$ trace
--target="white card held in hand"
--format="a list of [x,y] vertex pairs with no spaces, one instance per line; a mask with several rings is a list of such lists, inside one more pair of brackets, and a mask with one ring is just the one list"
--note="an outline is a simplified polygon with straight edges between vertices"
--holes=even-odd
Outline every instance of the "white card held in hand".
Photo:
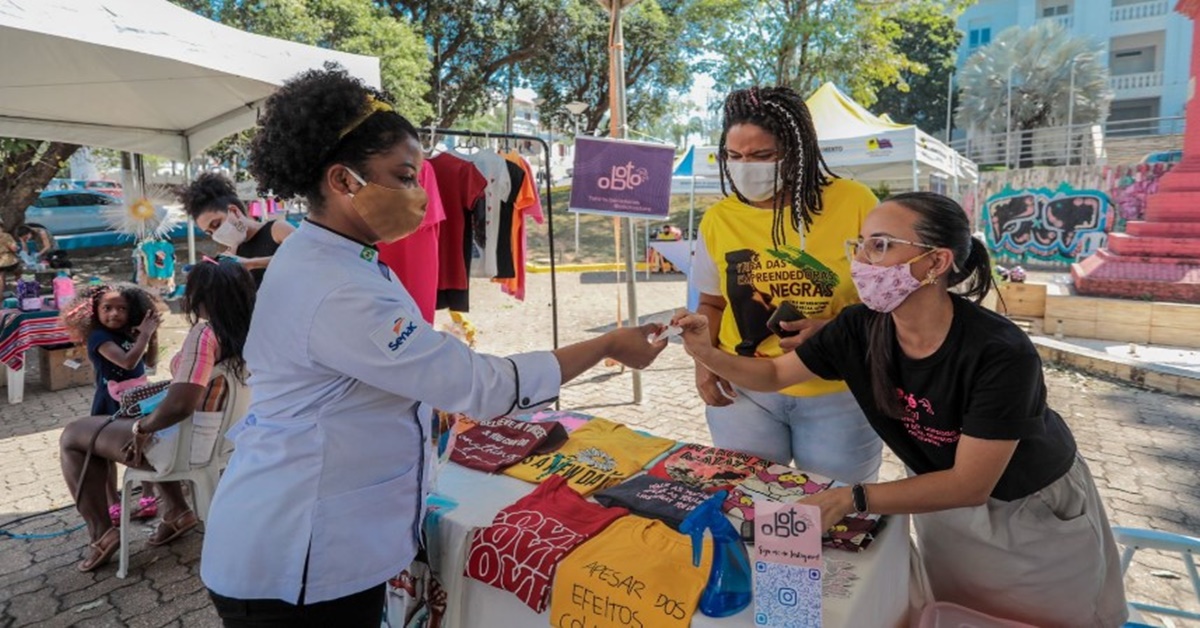
[[681,327],[674,325],[670,325],[665,327],[660,331],[654,334],[649,335],[647,339],[649,343],[655,343],[662,340],[682,335],[683,331]]

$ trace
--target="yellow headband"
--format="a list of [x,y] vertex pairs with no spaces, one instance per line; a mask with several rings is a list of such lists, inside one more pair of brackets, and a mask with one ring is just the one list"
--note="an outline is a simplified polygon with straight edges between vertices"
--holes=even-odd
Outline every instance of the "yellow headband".
[[393,107],[387,103],[377,99],[372,95],[367,95],[367,106],[364,112],[357,117],[339,132],[338,139],[340,140],[359,126],[372,115],[377,112],[390,112],[394,111]]

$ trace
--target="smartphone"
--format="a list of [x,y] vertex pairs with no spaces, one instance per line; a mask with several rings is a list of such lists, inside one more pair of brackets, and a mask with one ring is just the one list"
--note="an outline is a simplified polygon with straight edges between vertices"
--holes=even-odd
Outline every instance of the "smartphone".
[[770,317],[766,325],[771,332],[782,338],[796,335],[800,332],[784,330],[780,325],[781,322],[789,322],[804,319],[805,315],[801,312],[791,302],[783,301]]

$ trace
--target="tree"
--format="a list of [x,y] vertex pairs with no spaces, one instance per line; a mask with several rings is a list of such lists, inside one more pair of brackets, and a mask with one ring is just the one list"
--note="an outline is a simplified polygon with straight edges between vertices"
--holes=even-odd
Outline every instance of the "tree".
[[[523,75],[542,99],[538,109],[543,117],[552,115],[569,102],[580,101],[588,104],[581,127],[588,132],[600,127],[609,114],[609,14],[594,0],[567,0],[563,18],[555,23],[555,30],[535,56],[519,64]],[[670,111],[673,97],[690,85],[691,78],[685,52],[678,42],[686,27],[684,3],[643,0],[622,12],[622,19],[625,47],[627,124],[633,128],[648,128]]]
[[[1093,124],[1107,118],[1112,93],[1108,86],[1108,69],[1102,62],[1103,45],[1084,37],[1073,37],[1052,20],[1041,20],[1028,30],[1013,27],[1002,32],[988,45],[981,48],[967,60],[959,74],[961,94],[956,121],[958,125],[989,133],[1004,133],[1007,128],[1009,104],[1009,76],[1011,80],[1012,129],[1020,136],[1019,167],[1032,167],[1032,130],[1040,128],[1066,125],[1070,108],[1073,124]],[[1074,87],[1071,91],[1072,71]]]
[[25,211],[75,151],[80,147],[76,144],[18,139],[0,138],[0,219],[5,230],[10,232],[25,221]]
[[561,2],[554,0],[494,0],[487,2],[469,2],[461,0],[387,0],[382,3],[394,18],[415,25],[425,37],[430,49],[431,61],[426,82],[432,88],[425,96],[433,122],[444,128],[453,126],[457,120],[483,113],[493,104],[497,94],[496,85],[501,78],[516,80],[510,75],[516,64],[531,59],[541,47],[550,44],[557,23],[562,17]]
[[430,66],[426,44],[408,22],[370,0],[171,0],[176,4],[218,22],[252,33],[345,52],[379,57],[382,85],[394,97],[397,110],[414,120],[425,120],[433,111],[426,100],[429,87],[426,79]]
[[684,44],[692,54],[701,59],[696,66],[714,77],[718,85],[730,90],[755,85],[787,85],[805,96],[825,82],[832,81],[845,88],[853,98],[865,106],[874,104],[878,88],[899,82],[905,73],[925,71],[923,65],[909,58],[895,45],[904,33],[895,17],[900,11],[945,10],[948,4],[957,5],[960,0],[920,0],[873,2],[861,0],[696,0],[688,9],[689,20],[694,26],[687,31]]
[[899,27],[902,34],[895,42],[896,49],[921,67],[903,71],[895,84],[881,88],[877,94],[878,100],[873,108],[877,113],[887,113],[897,122],[914,124],[926,131],[933,132],[946,127],[946,119],[948,85],[956,64],[957,51],[963,34],[955,26],[959,7],[951,7],[950,11],[928,4],[919,4],[903,8],[892,19]]

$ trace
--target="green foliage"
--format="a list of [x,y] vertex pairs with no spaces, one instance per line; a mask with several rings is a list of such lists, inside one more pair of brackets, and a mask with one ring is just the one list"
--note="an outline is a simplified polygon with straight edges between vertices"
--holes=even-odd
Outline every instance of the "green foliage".
[[0,138],[0,221],[7,232],[24,222],[25,209],[35,200],[40,192],[65,164],[79,146],[72,144],[11,138]]
[[[519,64],[527,83],[541,96],[540,110],[544,119],[561,112],[565,103],[579,101],[589,104],[580,127],[587,133],[601,126],[609,114],[609,14],[593,0],[566,0],[562,18],[554,24],[554,31],[532,58]],[[685,50],[677,44],[687,27],[684,3],[643,0],[622,12],[622,22],[625,45],[627,125],[643,131],[667,114],[676,112],[672,105],[678,94],[690,85],[691,79]]]
[[[427,119],[432,111],[426,99],[429,90],[427,79],[430,66],[424,41],[407,22],[369,0],[227,0],[219,3],[212,0],[171,0],[176,4],[221,23],[256,34],[352,53],[379,57],[382,87],[392,94],[397,111],[415,121]],[[249,177],[239,166],[245,157],[254,130],[247,130],[225,138],[206,151],[207,156],[230,166],[237,181]]]
[[416,120],[427,118],[432,111],[425,98],[429,90],[426,78],[430,66],[424,41],[407,22],[369,0],[228,0],[219,4],[208,0],[171,0],[176,4],[227,25],[256,34],[352,53],[379,57],[383,87],[393,95],[398,111]]
[[[958,125],[995,133],[1006,131],[1008,105],[1009,69],[1012,68],[1013,129],[1025,130],[1066,124],[1070,101],[1074,98],[1072,117],[1075,124],[1089,124],[1103,121],[1107,116],[1112,93],[1108,86],[1108,71],[1102,60],[1104,54],[1102,43],[1080,36],[1072,36],[1051,20],[1041,20],[1028,30],[1014,27],[1001,32],[990,44],[981,48],[967,60],[959,74],[961,95],[955,121]],[[1074,91],[1070,90],[1073,59],[1074,63]]]
[[414,25],[428,42],[431,61],[425,82],[431,89],[425,93],[430,118],[443,127],[453,126],[458,120],[483,113],[497,100],[516,65],[534,57],[542,46],[548,45],[563,17],[562,3],[557,0],[492,0],[484,3],[459,0],[385,0],[379,3],[396,19]]
[[915,124],[930,133],[946,128],[946,120],[948,84],[954,71],[958,47],[963,34],[956,29],[957,7],[951,7],[950,13],[943,7],[927,3],[904,6],[890,19],[898,25],[902,34],[895,42],[896,49],[919,66],[900,73],[899,79],[895,84],[881,88],[877,94],[878,100],[873,108],[878,113],[888,113],[895,122]]
[[879,88],[903,81],[907,76],[928,71],[918,60],[910,59],[897,44],[904,34],[898,15],[922,15],[959,6],[963,0],[909,0],[905,2],[879,2],[863,0],[696,0],[687,9],[693,27],[685,34],[685,46],[701,59],[696,68],[714,75],[718,85],[731,90],[752,85],[785,85],[807,95],[828,80],[839,85],[864,106],[874,105]]

